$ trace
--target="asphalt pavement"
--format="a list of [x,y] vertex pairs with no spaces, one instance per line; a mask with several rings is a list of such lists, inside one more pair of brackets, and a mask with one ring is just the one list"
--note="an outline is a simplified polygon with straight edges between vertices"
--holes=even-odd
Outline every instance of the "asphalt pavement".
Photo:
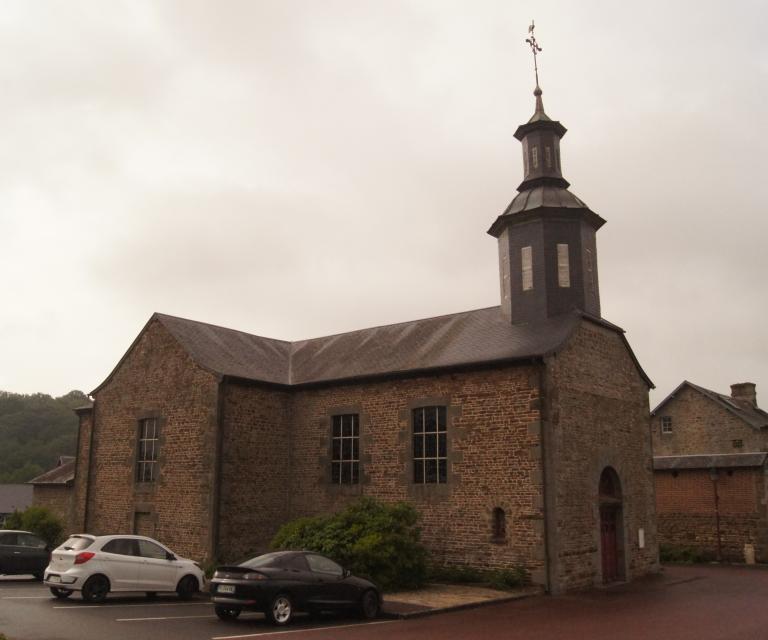
[[32,581],[0,580],[0,631],[11,640],[157,640],[243,640],[272,636],[271,640],[306,638],[310,640],[451,640],[455,639],[510,640],[641,640],[663,638],[674,640],[768,640],[768,569],[733,566],[667,566],[661,576],[631,584],[557,597],[542,596],[408,620],[377,620],[369,623],[341,616],[316,619],[300,618],[286,629],[271,627],[260,614],[243,614],[237,621],[218,621],[211,605],[204,597],[185,603],[170,595],[149,602],[143,597],[111,597],[102,605],[85,604],[76,595],[66,602],[53,599],[45,587]]

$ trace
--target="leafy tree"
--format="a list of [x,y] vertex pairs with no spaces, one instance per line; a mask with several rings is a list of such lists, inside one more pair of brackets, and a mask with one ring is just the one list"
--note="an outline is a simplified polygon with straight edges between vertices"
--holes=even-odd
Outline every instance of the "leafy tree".
[[31,506],[23,511],[15,511],[6,518],[5,529],[15,529],[28,531],[37,535],[43,539],[49,546],[54,547],[58,545],[63,539],[64,526],[62,522],[55,514],[45,507],[35,506]]
[[427,553],[420,541],[420,531],[417,526],[418,512],[408,503],[385,504],[368,497],[359,500],[339,513],[295,520],[283,526],[273,539],[272,546],[278,549],[302,549],[316,551],[332,558],[358,575],[368,576],[383,589],[414,588],[423,584],[427,571]]
[[88,402],[87,396],[80,391],[74,391],[57,398],[41,393],[25,395],[0,391],[0,473],[0,483],[21,483],[29,480],[55,465],[59,455],[75,455],[78,421],[73,409]]

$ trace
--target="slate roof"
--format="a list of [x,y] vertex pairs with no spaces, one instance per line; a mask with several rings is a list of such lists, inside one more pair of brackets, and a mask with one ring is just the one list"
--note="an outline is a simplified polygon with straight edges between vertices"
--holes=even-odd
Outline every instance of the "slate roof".
[[16,510],[24,510],[32,504],[33,496],[33,487],[28,484],[0,484],[0,514],[9,514]]
[[[295,342],[281,341],[156,312],[148,323],[158,320],[200,366],[218,375],[287,386],[315,384],[419,373],[435,370],[528,360],[548,355],[560,349],[583,318],[607,327],[623,336],[623,330],[603,320],[578,312],[560,315],[536,324],[511,324],[504,316],[499,306],[378,327]],[[638,369],[648,384],[652,384],[635,360]]]
[[650,414],[654,417],[661,408],[674,398],[684,387],[688,387],[700,393],[734,415],[741,419],[755,429],[768,428],[768,413],[757,407],[753,406],[747,402],[742,402],[734,400],[731,396],[718,393],[714,391],[703,388],[688,381],[684,380],[676,389],[663,400],[659,404]]
[[653,458],[654,470],[708,469],[715,468],[730,468],[761,467],[765,465],[767,453],[755,453],[723,454],[701,455],[657,456]]
[[75,472],[75,456],[60,456],[57,466],[36,477],[29,481],[29,484],[36,485],[65,485],[70,483],[74,480]]

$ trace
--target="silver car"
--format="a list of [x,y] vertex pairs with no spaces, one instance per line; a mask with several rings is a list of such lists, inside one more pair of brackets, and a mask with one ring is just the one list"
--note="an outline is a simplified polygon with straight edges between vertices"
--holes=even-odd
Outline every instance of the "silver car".
[[179,557],[159,542],[151,538],[133,535],[117,535],[95,536],[88,534],[75,534],[52,552],[50,563],[45,570],[44,582],[56,598],[68,598],[74,591],[80,591],[83,599],[89,602],[103,602],[110,592],[145,592],[149,598],[160,592],[176,592],[182,600],[192,597],[204,585],[205,577],[200,565],[191,560]]

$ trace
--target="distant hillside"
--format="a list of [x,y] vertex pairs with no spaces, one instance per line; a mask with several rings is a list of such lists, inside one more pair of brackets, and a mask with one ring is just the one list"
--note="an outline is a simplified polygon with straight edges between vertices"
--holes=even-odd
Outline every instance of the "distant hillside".
[[88,397],[81,391],[73,391],[57,399],[45,394],[24,395],[0,391],[0,483],[21,483],[31,479],[54,466],[59,455],[75,455],[78,419],[73,409],[88,403]]

